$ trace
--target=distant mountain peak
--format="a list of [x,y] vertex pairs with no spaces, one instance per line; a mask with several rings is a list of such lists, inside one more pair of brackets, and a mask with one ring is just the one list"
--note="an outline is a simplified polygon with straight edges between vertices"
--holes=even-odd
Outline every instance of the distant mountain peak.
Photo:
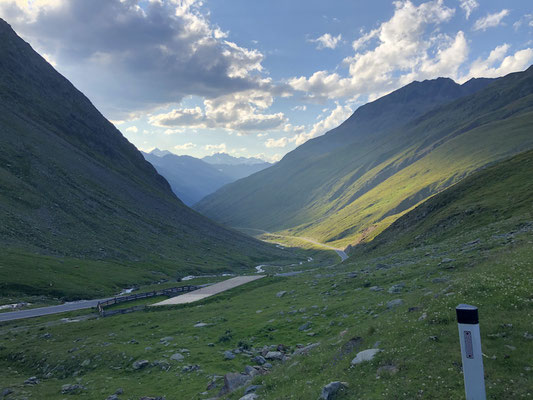
[[248,158],[244,157],[234,157],[226,153],[220,152],[221,153],[216,153],[210,156],[203,157],[202,160],[210,164],[240,165],[244,164],[249,165],[261,164],[266,163],[266,161],[253,157]]
[[150,150],[150,154],[160,157],[163,157],[167,155],[172,155],[173,153],[167,150],[161,150],[158,148],[156,148],[151,151]]

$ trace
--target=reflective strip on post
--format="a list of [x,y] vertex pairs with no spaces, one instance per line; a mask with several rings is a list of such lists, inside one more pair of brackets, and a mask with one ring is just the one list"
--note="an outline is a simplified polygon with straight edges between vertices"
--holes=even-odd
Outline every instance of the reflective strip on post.
[[460,304],[456,309],[462,358],[463,371],[466,397],[467,400],[485,400],[486,396],[484,378],[480,331],[479,326],[478,311],[477,307],[464,304]]

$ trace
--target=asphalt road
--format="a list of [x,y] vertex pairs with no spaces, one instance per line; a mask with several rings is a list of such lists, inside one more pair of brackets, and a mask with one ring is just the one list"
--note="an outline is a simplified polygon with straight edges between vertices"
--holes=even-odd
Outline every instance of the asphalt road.
[[100,299],[96,300],[85,300],[67,303],[60,305],[24,310],[0,313],[0,322],[29,318],[54,314],[90,308],[95,307],[101,301],[108,300],[106,299]]

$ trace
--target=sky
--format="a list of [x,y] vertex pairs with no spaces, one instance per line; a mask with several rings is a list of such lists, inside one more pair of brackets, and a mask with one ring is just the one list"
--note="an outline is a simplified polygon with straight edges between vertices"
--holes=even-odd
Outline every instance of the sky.
[[533,62],[533,3],[529,0],[436,0],[429,1],[279,0],[0,0],[0,17],[10,23],[17,33],[89,98],[98,109],[141,151],[157,148],[200,157],[223,151],[234,156],[257,157],[273,162],[311,138],[321,135],[343,122],[359,107],[413,81],[448,76],[460,84],[473,77],[497,77],[528,68]]

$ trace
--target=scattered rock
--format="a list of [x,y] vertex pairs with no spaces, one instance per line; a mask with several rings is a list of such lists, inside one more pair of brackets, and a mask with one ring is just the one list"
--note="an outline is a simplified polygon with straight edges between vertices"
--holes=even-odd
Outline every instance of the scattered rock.
[[178,353],[174,353],[170,358],[171,360],[180,362],[184,360],[185,357],[182,354]]
[[530,333],[526,331],[523,336],[525,339],[529,340],[533,340],[533,334]]
[[366,361],[369,361],[373,359],[375,355],[381,351],[380,349],[368,349],[357,353],[357,354],[355,358],[351,361],[351,365],[356,365]]
[[429,336],[429,339],[433,341],[438,342],[439,340],[437,336]]
[[144,396],[139,399],[140,400],[165,400],[165,397],[152,397]]
[[272,364],[267,362],[268,363],[266,363],[262,366],[267,369],[271,369],[273,366]]
[[75,394],[79,393],[84,390],[86,390],[87,389],[83,386],[78,384],[66,384],[62,386],[61,391],[62,394]]
[[114,394],[118,395],[122,395],[124,392],[125,391],[121,388],[118,388],[115,392]]
[[149,365],[149,364],[148,360],[137,360],[139,361],[135,361],[132,365],[133,369],[138,370],[144,368]]
[[258,399],[258,395],[254,393],[250,393],[241,397],[239,400],[254,400]]
[[204,327],[209,325],[209,324],[201,322],[197,323],[193,326],[196,327]]
[[105,399],[108,400],[120,400],[118,396],[115,394],[113,394],[109,396]]
[[456,260],[449,258],[444,258],[441,260],[441,264],[451,263],[452,262]]
[[397,367],[396,366],[391,364],[392,365],[385,365],[378,368],[377,372],[377,376],[390,375],[394,375],[399,371]]
[[401,305],[405,303],[404,302],[402,299],[395,299],[393,300],[392,300],[387,303],[387,307],[388,309],[392,309],[393,308]]
[[174,337],[170,336],[166,337],[165,337],[161,339],[160,338],[160,343],[167,344],[169,344],[167,343],[174,340]]
[[263,356],[259,355],[253,358],[252,357],[252,362],[253,362],[259,365],[263,365],[267,362],[265,358]]
[[305,323],[298,328],[299,331],[305,331],[309,329],[310,329],[311,325],[311,323],[309,322],[307,322]]
[[224,354],[224,359],[227,360],[231,360],[235,358],[236,357],[235,354],[234,354],[230,351],[225,351]]
[[52,338],[52,334],[48,333],[44,333],[44,334],[40,336],[40,337],[44,339],[48,339]]
[[370,291],[377,292],[385,290],[381,287],[377,286],[373,286],[369,288]]
[[227,373],[224,377],[224,385],[219,394],[221,396],[232,392],[238,389],[243,386],[247,385],[252,379],[249,375],[238,373]]
[[248,394],[256,391],[261,388],[262,388],[262,385],[250,385],[252,386],[248,386],[245,390],[245,394]]
[[426,319],[427,318],[427,314],[425,311],[418,319],[418,321],[422,321]]
[[275,295],[279,298],[283,297],[287,292],[288,291],[281,291],[279,292]]
[[248,376],[254,377],[259,374],[259,371],[253,367],[251,366],[246,366],[244,370],[245,374],[250,375]]
[[432,279],[432,283],[445,283],[449,281],[449,279],[444,277],[440,277],[442,278],[436,278]]
[[187,373],[198,371],[200,370],[200,366],[198,365],[187,365],[189,366],[185,366],[182,368],[182,372]]
[[32,376],[24,381],[24,384],[29,385],[36,385],[40,383],[40,381],[36,376]]
[[269,351],[265,356],[266,359],[269,360],[282,360],[283,358],[283,353],[282,353],[278,351]]
[[163,360],[157,360],[152,363],[152,366],[157,367],[164,371],[168,371],[169,370],[171,366],[170,365],[167,361]]
[[388,292],[391,294],[400,293],[405,286],[405,284],[404,283],[400,283],[392,286],[388,289]]
[[294,351],[293,355],[305,355],[309,353],[309,351],[316,347],[317,347],[321,344],[319,343],[313,343],[304,347],[299,348]]
[[338,381],[333,381],[335,382],[331,382],[322,388],[320,399],[327,400],[331,400],[335,399],[338,393],[348,386],[347,383]]
[[4,389],[1,393],[0,396],[4,397],[8,396],[8,395],[13,393],[13,390],[9,388]]

